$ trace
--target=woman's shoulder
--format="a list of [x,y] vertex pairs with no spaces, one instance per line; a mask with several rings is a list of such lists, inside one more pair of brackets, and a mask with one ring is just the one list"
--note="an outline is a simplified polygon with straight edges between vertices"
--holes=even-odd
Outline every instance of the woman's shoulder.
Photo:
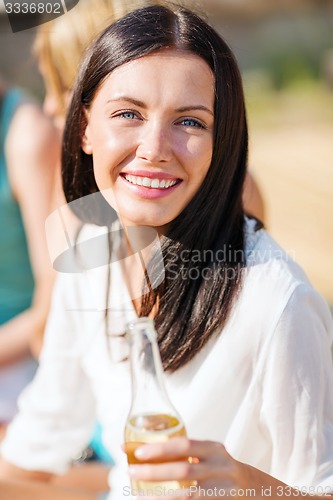
[[271,329],[284,317],[313,316],[325,324],[327,328],[331,328],[331,317],[327,303],[319,293],[315,290],[303,269],[294,261],[295,253],[292,248],[286,251],[263,229],[255,231],[255,221],[247,219],[245,223],[245,237],[246,269],[242,292],[240,297],[239,306],[243,312],[257,324],[265,325],[265,329]]
[[286,344],[293,342],[295,338],[304,339],[308,335],[317,335],[318,331],[323,338],[332,338],[332,318],[327,304],[318,292],[314,289],[302,268],[294,261],[292,251],[284,251],[264,229],[256,230],[256,222],[250,219],[245,222],[245,249],[247,264],[245,269],[242,287],[220,341],[221,349],[225,338],[230,338],[230,342],[243,346],[242,353],[246,352],[247,357],[259,360],[271,343],[272,338],[277,334],[284,337]]

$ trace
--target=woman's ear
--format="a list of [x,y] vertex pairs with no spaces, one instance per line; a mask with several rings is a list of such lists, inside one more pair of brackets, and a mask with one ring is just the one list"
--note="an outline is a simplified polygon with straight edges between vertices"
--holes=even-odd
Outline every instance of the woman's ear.
[[93,152],[92,147],[90,140],[90,134],[89,125],[87,125],[85,129],[84,133],[82,137],[81,146],[83,151],[88,155],[92,155]]
[[93,151],[90,138],[91,136],[89,124],[89,117],[87,109],[84,109],[84,123],[82,124],[83,130],[81,142],[81,147],[84,152],[88,155],[92,155]]

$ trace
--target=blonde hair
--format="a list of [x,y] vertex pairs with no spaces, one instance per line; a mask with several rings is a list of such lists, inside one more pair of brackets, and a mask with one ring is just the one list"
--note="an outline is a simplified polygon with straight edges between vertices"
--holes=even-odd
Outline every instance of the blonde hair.
[[46,87],[56,98],[60,116],[66,114],[66,94],[72,89],[81,60],[87,48],[100,31],[117,19],[137,8],[154,4],[164,3],[163,1],[145,0],[80,0],[78,4],[70,11],[64,15],[41,26],[38,30],[34,45],[34,51],[41,68]]

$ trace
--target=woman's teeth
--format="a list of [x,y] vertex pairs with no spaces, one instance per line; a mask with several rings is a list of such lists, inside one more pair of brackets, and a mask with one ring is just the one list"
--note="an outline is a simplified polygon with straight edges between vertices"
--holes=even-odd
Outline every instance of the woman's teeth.
[[124,174],[125,179],[129,182],[135,185],[143,186],[145,187],[159,189],[166,189],[170,187],[171,187],[177,183],[177,180],[152,179],[146,177],[142,177]]

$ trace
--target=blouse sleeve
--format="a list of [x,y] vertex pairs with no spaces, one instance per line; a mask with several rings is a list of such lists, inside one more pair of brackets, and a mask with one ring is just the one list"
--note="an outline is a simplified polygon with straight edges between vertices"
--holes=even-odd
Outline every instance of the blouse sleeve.
[[[94,423],[95,403],[88,379],[82,368],[80,360],[78,315],[73,308],[76,292],[72,280],[79,281],[85,278],[80,275],[60,274],[55,285],[51,309],[45,335],[44,344],[36,377],[19,398],[19,413],[10,425],[1,449],[4,459],[20,467],[30,470],[46,471],[61,474],[65,472],[73,456],[82,451],[91,436]],[[76,283],[77,290],[81,283]]]
[[270,474],[293,486],[318,494],[333,491],[333,376],[331,351],[332,329],[332,319],[328,307],[319,294],[306,284],[300,284],[293,293],[278,323],[273,336],[263,372],[263,404],[261,417],[270,437],[273,451],[270,467]]

